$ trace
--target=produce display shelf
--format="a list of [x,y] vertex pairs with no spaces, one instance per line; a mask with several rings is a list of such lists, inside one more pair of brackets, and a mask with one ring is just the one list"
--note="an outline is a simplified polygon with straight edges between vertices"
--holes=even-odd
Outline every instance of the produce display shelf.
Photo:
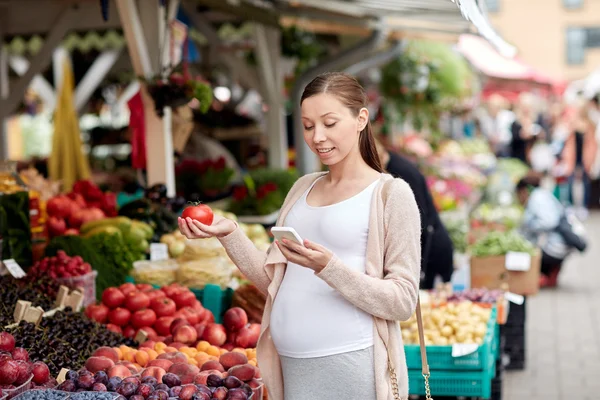
[[[486,368],[480,371],[432,371],[429,380],[431,390],[431,394],[433,398],[441,396],[472,397],[479,397],[485,399],[490,399],[492,391],[492,383],[495,373],[495,361],[491,356],[488,360],[489,364]],[[411,395],[425,395],[424,380],[420,369],[408,371],[409,383],[409,391]]]
[[[198,300],[202,303],[203,307],[211,311],[215,318],[215,322],[220,323],[222,322],[222,317],[226,310],[230,308],[232,301],[234,290],[230,288],[223,289],[218,285],[208,284],[202,289],[190,288]],[[134,277],[128,276],[125,282],[136,283]],[[160,289],[160,286],[156,285],[151,285],[156,289]]]
[[[427,346],[427,353],[429,366],[432,371],[438,370],[442,371],[455,370],[466,370],[479,371],[488,369],[491,361],[497,359],[499,343],[499,332],[496,315],[497,310],[495,305],[491,310],[490,318],[488,322],[486,334],[482,343],[476,352],[460,357],[452,357],[452,346]],[[407,363],[408,370],[421,370],[421,365],[420,348],[418,344],[404,345]]]

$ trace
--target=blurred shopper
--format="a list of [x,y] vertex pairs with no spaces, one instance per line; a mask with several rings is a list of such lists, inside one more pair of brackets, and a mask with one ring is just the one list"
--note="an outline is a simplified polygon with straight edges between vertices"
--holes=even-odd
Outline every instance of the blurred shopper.
[[526,208],[520,230],[524,237],[542,250],[542,258],[541,269],[542,275],[540,284],[544,287],[556,287],[559,273],[565,258],[569,255],[570,249],[562,235],[556,230],[565,212],[565,208],[552,193],[541,187],[539,178],[533,177],[525,177],[519,181],[516,187],[517,200]]
[[539,122],[539,117],[536,110],[535,98],[530,93],[523,93],[519,98],[518,102],[515,107],[516,120],[511,124],[511,157],[516,158],[530,165],[529,155],[533,146],[537,141],[545,138],[546,134]]
[[413,191],[421,217],[421,289],[433,289],[435,279],[438,275],[444,283],[450,282],[454,268],[453,263],[453,244],[449,235],[441,220],[424,176],[412,162],[398,154],[387,150],[381,142],[377,141],[377,148],[382,165],[387,172],[396,178],[400,178],[407,182]]
[[[590,119],[588,113],[588,106],[586,102],[580,102],[576,105],[575,114],[571,122],[569,134],[561,154],[561,160],[564,167],[564,176],[569,177],[570,195],[570,203],[578,209],[578,215],[582,218],[586,216],[586,211],[589,206],[590,193],[591,189],[590,175],[597,156],[598,144],[595,134],[596,128],[594,124]],[[576,196],[578,187],[581,194]]]
[[480,123],[483,135],[488,139],[493,150],[497,157],[506,157],[510,156],[510,147],[512,139],[511,126],[515,119],[515,114],[508,109],[508,103],[501,95],[495,94],[488,99],[484,115],[481,116]]

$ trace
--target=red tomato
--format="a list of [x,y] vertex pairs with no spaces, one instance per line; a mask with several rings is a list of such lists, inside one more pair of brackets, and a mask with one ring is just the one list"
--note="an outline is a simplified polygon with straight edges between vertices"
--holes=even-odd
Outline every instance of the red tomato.
[[214,215],[212,209],[208,206],[204,204],[200,204],[198,205],[190,206],[184,209],[182,216],[184,218],[190,218],[198,221],[205,225],[211,225],[214,219]]
[[116,308],[122,305],[125,300],[125,296],[118,288],[114,287],[109,287],[103,292],[102,296],[102,300],[103,304],[112,309]]
[[122,284],[119,288],[124,295],[126,295],[130,293],[130,292],[137,291],[136,286],[132,283],[124,283],[126,284]]
[[151,303],[149,297],[145,293],[141,292],[131,292],[126,296],[125,305],[126,308],[133,312],[149,307]]
[[165,292],[164,292],[161,290],[154,290],[147,293],[146,293],[150,300],[152,301],[156,299],[165,298],[166,296]]
[[124,308],[119,307],[110,311],[108,317],[110,323],[122,327],[128,324],[131,317],[131,312]]
[[136,289],[141,292],[149,292],[153,290],[153,287],[151,286],[153,285],[140,283],[135,285]]
[[97,305],[93,304],[86,308],[85,313],[87,317],[97,322],[101,323],[105,323],[108,317],[109,309],[106,305],[102,304]]
[[191,291],[187,290],[176,293],[172,297],[172,298],[175,302],[177,306],[177,309],[180,309],[184,307],[189,307],[193,306],[196,300],[196,296]]
[[141,310],[137,311],[132,315],[131,320],[131,324],[136,328],[140,328],[152,326],[156,322],[157,318],[156,314],[153,310],[149,309],[144,309],[146,310]]
[[123,331],[123,335],[128,338],[134,338],[136,331],[132,326],[127,326]]
[[170,285],[162,288],[161,289],[166,295],[167,297],[171,298],[177,293],[183,290],[183,288],[171,285]]
[[174,314],[176,310],[176,306],[175,302],[171,299],[167,298],[158,298],[160,299],[155,299],[151,301],[150,308],[156,313],[157,317],[170,316]]
[[170,327],[173,321],[174,321],[174,317],[170,316],[162,316],[164,317],[159,317],[153,326],[157,333],[164,336],[170,335]]

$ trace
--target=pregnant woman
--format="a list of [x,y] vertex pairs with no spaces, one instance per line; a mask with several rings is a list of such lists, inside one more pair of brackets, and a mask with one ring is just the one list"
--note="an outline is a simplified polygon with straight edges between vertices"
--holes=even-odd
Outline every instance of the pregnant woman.
[[210,227],[189,219],[179,219],[180,230],[188,239],[218,237],[235,264],[267,296],[258,348],[258,361],[270,398],[274,400],[323,400],[327,399],[404,400],[408,398],[408,377],[403,345],[398,321],[407,320],[413,313],[417,304],[420,268],[420,217],[413,193],[407,183],[384,173],[371,131],[366,93],[355,78],[341,73],[327,73],[316,78],[305,88],[301,101],[305,142],[328,168],[328,172],[307,175],[299,179],[289,193],[282,208],[277,226],[293,227],[304,241],[303,245],[288,241],[275,242],[267,253],[259,252],[234,221],[217,217]]

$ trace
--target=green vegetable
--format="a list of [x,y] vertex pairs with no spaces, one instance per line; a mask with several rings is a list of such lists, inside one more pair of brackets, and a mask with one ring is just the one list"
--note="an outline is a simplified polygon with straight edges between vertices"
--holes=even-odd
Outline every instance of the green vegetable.
[[471,255],[475,257],[479,257],[498,256],[505,255],[509,252],[519,252],[528,253],[533,256],[537,248],[516,231],[510,231],[508,232],[491,232],[476,242],[471,249]]
[[98,271],[98,275],[96,283],[97,289],[97,293],[101,293],[106,288],[112,286],[118,286],[122,284],[133,268],[133,263],[139,259],[139,252],[133,252],[120,235],[101,233],[86,239],[88,244],[98,252],[104,256],[105,260],[101,265],[93,267]]
[[440,216],[447,231],[452,241],[454,247],[454,251],[460,253],[465,253],[467,249],[468,243],[468,230],[469,228],[466,220],[461,218],[455,218],[445,217],[443,213],[441,213]]
[[29,197],[27,191],[10,194],[0,194],[0,237],[3,238],[1,245],[0,253],[3,259],[14,259],[23,269],[27,270],[32,263],[32,246],[29,213]]

